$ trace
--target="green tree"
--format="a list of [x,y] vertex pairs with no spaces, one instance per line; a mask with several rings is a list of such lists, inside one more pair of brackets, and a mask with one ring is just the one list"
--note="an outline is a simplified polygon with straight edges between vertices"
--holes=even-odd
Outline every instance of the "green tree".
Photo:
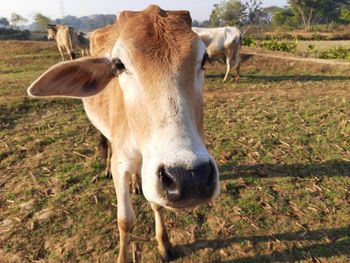
[[295,15],[300,17],[301,18],[302,26],[303,26],[305,31],[308,31],[310,28],[310,26],[316,12],[314,12],[318,9],[319,5],[319,3],[318,5],[319,0],[289,0],[288,3],[289,3],[291,8]]
[[247,14],[246,13],[246,7],[241,1],[237,0],[230,0],[226,2],[222,18],[226,26],[227,25],[233,26],[244,22],[244,20]]
[[288,2],[292,10],[297,17],[299,17],[301,23],[305,30],[305,31],[309,31],[310,27],[313,22],[323,24],[333,22],[340,22],[340,13],[342,8],[346,7],[350,7],[349,0],[289,0]]
[[340,12],[340,18],[341,22],[346,23],[348,23],[346,24],[350,23],[350,8],[342,8]]
[[51,21],[50,18],[47,17],[40,13],[36,13],[38,14],[34,15],[34,20],[36,24],[37,30],[41,30],[42,31],[46,30],[47,26],[50,22]]
[[231,26],[239,24],[243,22],[246,15],[246,7],[241,1],[237,0],[229,0],[222,2],[219,4],[214,5],[214,7],[211,13],[210,20],[210,25],[213,26],[220,26],[231,25]]
[[282,27],[293,28],[297,26],[298,24],[299,19],[289,7],[284,7],[286,8],[280,8],[274,11],[271,21],[272,25],[276,27]]
[[276,12],[280,10],[282,8],[275,6],[268,6],[270,7],[266,7],[262,8],[261,12],[262,12],[261,22],[265,23],[266,24],[272,24],[272,19],[275,13]]
[[9,22],[7,18],[3,17],[1,17],[0,20],[0,26],[6,27],[9,26]]
[[15,28],[19,27],[17,26],[28,21],[27,19],[16,13],[12,13],[10,17],[10,21],[11,25]]
[[215,27],[222,25],[222,18],[221,18],[223,11],[223,4],[214,4],[214,8],[212,9],[209,21],[210,21],[210,26]]
[[318,3],[317,9],[315,15],[314,22],[323,24],[327,23],[336,22],[340,22],[341,10],[345,8],[350,8],[350,4],[349,0],[319,0]]
[[245,2],[246,12],[246,23],[249,24],[255,24],[259,23],[263,19],[263,15],[262,4],[261,0],[248,0]]

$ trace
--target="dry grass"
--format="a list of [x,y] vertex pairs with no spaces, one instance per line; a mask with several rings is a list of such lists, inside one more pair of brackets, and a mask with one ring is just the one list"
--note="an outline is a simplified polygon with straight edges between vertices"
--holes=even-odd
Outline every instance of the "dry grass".
[[[350,230],[350,85],[349,68],[272,59],[261,57],[244,56],[242,83],[221,83],[224,67],[220,65],[209,66],[206,75],[205,104],[206,143],[220,165],[222,194],[212,207],[208,206],[186,213],[165,212],[171,239],[178,252],[178,262],[350,262]],[[97,158],[95,131],[85,116],[80,102],[66,99],[44,100],[33,100],[26,97],[25,88],[49,66],[60,60],[53,43],[34,44],[26,42],[0,42],[0,254],[1,262],[114,262],[118,249],[118,234],[116,218],[116,200],[112,182],[103,177],[103,163]],[[142,196],[132,196],[138,219],[132,237],[140,262],[159,262],[154,237],[154,221],[151,209]],[[95,175],[101,175],[95,183],[90,182]]]

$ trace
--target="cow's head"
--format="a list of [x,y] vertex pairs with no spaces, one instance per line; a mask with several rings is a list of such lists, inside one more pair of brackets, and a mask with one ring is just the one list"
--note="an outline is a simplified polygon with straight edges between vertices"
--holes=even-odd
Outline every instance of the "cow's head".
[[118,77],[119,85],[123,95],[124,108],[130,129],[135,141],[135,145],[142,156],[142,167],[141,171],[143,191],[148,200],[160,205],[176,208],[191,207],[215,198],[219,193],[218,169],[214,160],[209,154],[203,142],[203,112],[202,91],[204,83],[203,60],[206,49],[204,44],[191,29],[191,19],[188,11],[164,11],[154,5],[141,12],[121,12],[117,22],[118,37],[112,48],[111,58],[107,60],[103,58],[89,58],[59,64],[42,75],[29,89],[29,94],[33,96],[53,96],[84,97],[94,96],[104,89],[111,79]]
[[57,29],[57,25],[51,24],[49,24],[47,25],[48,33],[47,37],[49,40],[57,38],[56,37]]

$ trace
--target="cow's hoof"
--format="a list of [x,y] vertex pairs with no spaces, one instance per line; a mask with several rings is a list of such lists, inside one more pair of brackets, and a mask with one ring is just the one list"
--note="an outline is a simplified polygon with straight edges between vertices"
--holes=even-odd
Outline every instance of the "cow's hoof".
[[137,185],[133,185],[132,188],[132,194],[137,195],[142,195],[142,189],[141,185],[135,184]]
[[112,179],[113,177],[112,178],[112,174],[109,170],[107,173],[106,171],[106,179]]
[[133,188],[132,190],[132,194],[135,195],[141,195],[142,193],[142,191],[141,190],[137,188]]
[[137,174],[132,174],[130,182],[131,193],[137,195],[141,195],[142,193],[142,188],[141,179],[139,175]]
[[168,249],[167,250],[162,252],[160,250],[160,254],[163,262],[168,262],[173,260],[176,259],[176,254],[174,249],[172,248]]

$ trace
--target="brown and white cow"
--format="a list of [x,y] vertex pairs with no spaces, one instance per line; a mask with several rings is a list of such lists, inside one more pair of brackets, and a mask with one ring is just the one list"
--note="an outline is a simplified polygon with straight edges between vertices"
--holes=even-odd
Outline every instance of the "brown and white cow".
[[64,51],[68,54],[71,60],[76,58],[77,49],[81,49],[82,55],[89,56],[89,40],[85,38],[83,33],[77,33],[73,28],[66,25],[57,25],[47,24],[48,34],[48,39],[55,39],[63,62],[64,60]]
[[[82,98],[87,115],[91,121],[111,142],[113,151],[112,160],[112,173],[118,201],[118,223],[120,238],[120,249],[118,262],[128,262],[128,240],[135,218],[129,194],[129,182],[131,174],[141,174],[143,194],[150,203],[155,215],[156,237],[160,254],[165,260],[172,257],[172,251],[161,212],[161,207],[176,209],[191,208],[214,199],[219,195],[219,174],[217,166],[213,158],[208,152],[203,141],[203,111],[202,94],[204,82],[204,76],[201,65],[207,47],[191,29],[191,18],[188,11],[165,11],[153,5],[140,12],[125,11],[120,14],[116,23],[94,32],[92,36],[92,54],[96,57],[84,58],[69,62],[64,62],[52,67],[37,79],[28,89],[29,95],[35,97],[63,97]],[[110,54],[107,59],[103,56],[106,52]]]
[[205,28],[193,27],[192,29],[202,40],[206,44],[207,48],[208,55],[210,60],[214,60],[224,58],[226,62],[227,67],[225,76],[223,81],[224,83],[227,79],[232,66],[234,67],[235,71],[235,78],[236,82],[239,82],[240,74],[240,51],[242,44],[242,34],[238,28],[234,27],[230,27],[226,27],[214,28]]

